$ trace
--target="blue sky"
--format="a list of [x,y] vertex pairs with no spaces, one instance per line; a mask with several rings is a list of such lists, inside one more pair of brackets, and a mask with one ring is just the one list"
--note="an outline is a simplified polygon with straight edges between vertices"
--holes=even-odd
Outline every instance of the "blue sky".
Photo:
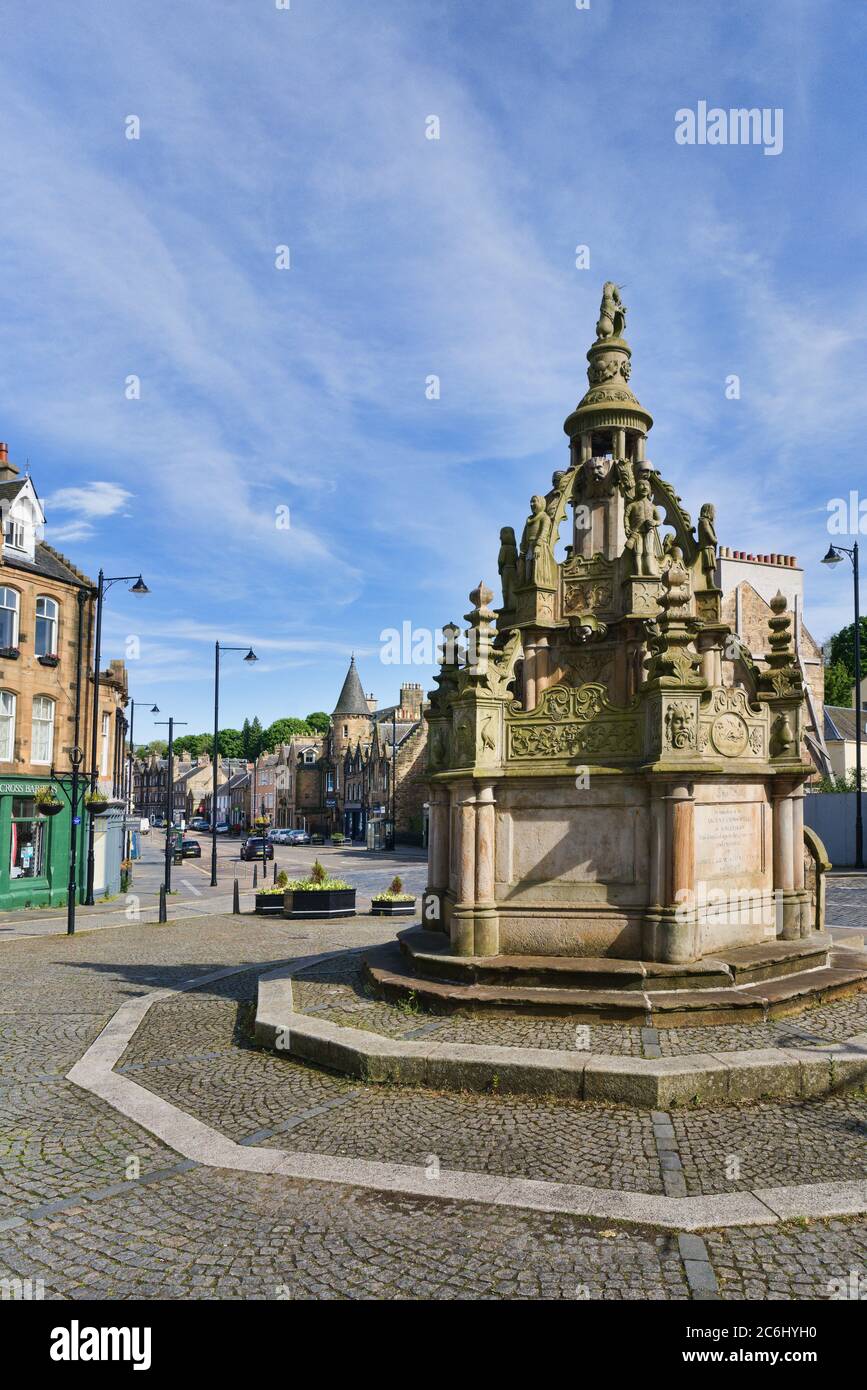
[[[366,687],[390,704],[402,679],[430,685],[431,667],[382,665],[380,635],[388,627],[435,628],[468,612],[468,590],[495,577],[499,527],[522,527],[530,498],[567,459],[562,422],[581,396],[603,279],[625,285],[635,393],[656,418],[647,453],[696,515],[701,501],[716,500],[719,542],[742,549],[796,553],[806,568],[806,623],[820,640],[851,618],[849,578],[817,565],[827,546],[827,500],[864,485],[865,308],[862,65],[865,9],[792,0],[594,1],[584,11],[571,0],[430,0],[295,0],[283,11],[270,0],[10,2],[4,11],[0,153],[2,169],[0,432],[47,502],[48,538],[90,573],[143,571],[153,596],[136,601],[115,586],[106,605],[104,654],[120,656],[130,633],[141,639],[130,690],[199,730],[210,723],[213,640],[255,645],[259,666],[224,665],[224,723],[332,708],[353,649]],[[677,145],[675,110],[707,104],[784,109],[784,150],[773,158],[757,147]],[[741,399],[725,399],[727,375],[741,377]],[[575,245],[590,246],[590,269],[575,268]],[[279,245],[290,247],[291,269],[274,267]],[[124,396],[130,374],[141,378],[141,399]],[[424,138],[429,115],[440,118],[440,140]],[[425,380],[440,377],[440,400],[426,399]],[[138,141],[124,136],[130,114],[142,124]]]

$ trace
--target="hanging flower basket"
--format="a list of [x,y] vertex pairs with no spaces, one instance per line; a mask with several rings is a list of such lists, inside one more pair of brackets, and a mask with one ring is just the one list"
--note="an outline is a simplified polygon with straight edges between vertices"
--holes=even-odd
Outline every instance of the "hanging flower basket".
[[37,813],[41,816],[52,817],[60,813],[63,809],[63,805],[60,801],[40,802],[37,801],[36,805]]
[[103,798],[91,798],[85,797],[85,805],[92,817],[101,816],[108,814],[110,807],[109,802]]

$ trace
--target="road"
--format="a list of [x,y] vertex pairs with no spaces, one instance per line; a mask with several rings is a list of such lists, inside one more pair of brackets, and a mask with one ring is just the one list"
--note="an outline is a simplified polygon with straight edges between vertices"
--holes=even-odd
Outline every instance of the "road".
[[[420,894],[426,883],[426,859],[422,851],[404,847],[394,853],[372,852],[360,847],[275,846],[275,860],[267,863],[268,882],[273,880],[274,870],[285,870],[290,878],[307,876],[318,857],[333,877],[344,878],[358,888],[358,908],[366,909],[373,894],[387,888],[396,874],[402,878],[406,890]],[[263,865],[240,861],[240,839],[221,837],[218,841],[218,887],[210,887],[211,838],[187,833],[201,844],[203,857],[172,866],[172,892],[166,909],[170,921],[202,914],[231,913],[234,881],[238,879],[242,911],[253,909],[254,868],[260,885]],[[93,907],[80,906],[76,915],[76,930],[91,930],[138,921],[151,922],[158,920],[159,889],[164,873],[164,833],[155,830],[142,839],[143,855],[134,868],[132,886],[127,894],[95,903]],[[0,940],[66,932],[66,907],[57,909],[34,908],[0,914]]]

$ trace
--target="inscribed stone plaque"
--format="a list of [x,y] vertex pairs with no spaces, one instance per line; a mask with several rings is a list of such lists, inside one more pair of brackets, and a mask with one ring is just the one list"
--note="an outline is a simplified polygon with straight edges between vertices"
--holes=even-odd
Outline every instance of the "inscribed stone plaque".
[[739,877],[761,873],[763,868],[762,807],[760,803],[721,803],[696,805],[696,879],[718,876]]

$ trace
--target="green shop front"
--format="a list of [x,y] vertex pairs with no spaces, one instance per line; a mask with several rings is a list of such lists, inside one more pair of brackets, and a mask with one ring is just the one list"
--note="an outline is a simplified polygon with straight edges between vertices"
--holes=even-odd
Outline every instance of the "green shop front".
[[[70,835],[72,814],[70,780],[57,781],[28,777],[0,781],[0,910],[39,906],[59,907],[66,904],[69,873]],[[118,892],[120,868],[121,813],[111,808],[107,815],[95,818],[95,893]],[[86,882],[87,854],[86,829],[88,814],[82,803],[85,785],[82,781],[76,817],[78,902],[83,900]],[[50,787],[62,809],[53,815],[43,814],[36,800],[37,794]]]

